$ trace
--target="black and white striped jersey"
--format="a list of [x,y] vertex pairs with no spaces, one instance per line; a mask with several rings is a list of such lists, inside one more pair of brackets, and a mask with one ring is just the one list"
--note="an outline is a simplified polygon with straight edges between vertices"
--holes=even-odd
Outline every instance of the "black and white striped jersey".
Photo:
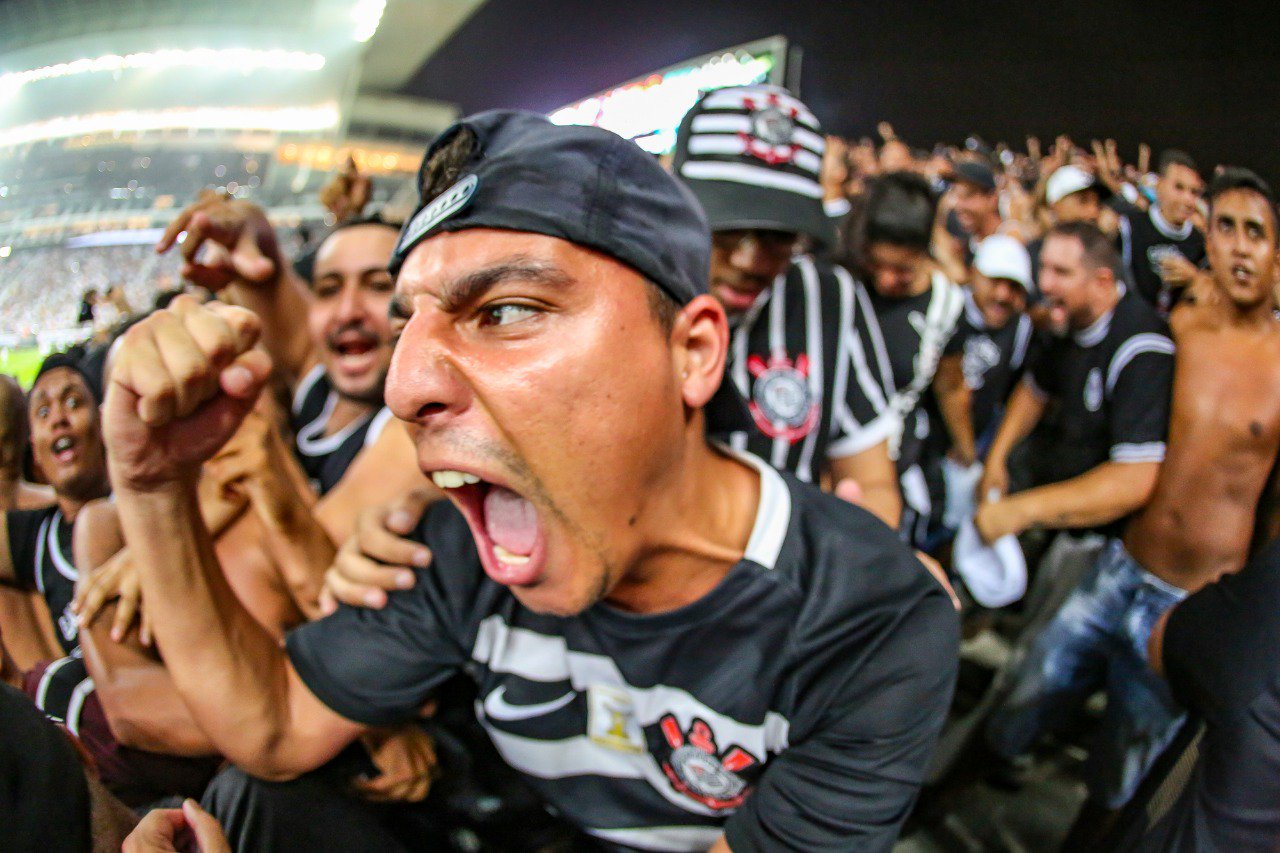
[[959,355],[965,383],[971,393],[970,417],[975,436],[981,446],[994,432],[1007,399],[1040,345],[1028,314],[1019,314],[999,329],[989,328],[971,294],[965,290],[965,304],[954,334],[944,349],[944,356]]
[[333,435],[324,435],[329,419],[339,399],[337,391],[333,388],[322,365],[316,365],[299,383],[295,390],[291,414],[291,426],[295,435],[295,454],[318,494],[323,495],[336,485],[361,450],[376,441],[392,414],[385,406],[358,418]]
[[67,521],[57,506],[31,510],[12,510],[6,513],[6,518],[11,562],[17,584],[23,588],[38,590],[43,597],[55,626],[58,642],[68,655],[79,648],[78,627],[75,614],[70,609],[78,576],[72,552],[73,523]]
[[1052,454],[1040,454],[1033,465],[1036,484],[1062,481],[1084,473],[1105,462],[1160,462],[1165,456],[1174,363],[1174,346],[1164,323],[1137,293],[1125,293],[1114,308],[1087,329],[1051,341],[1024,380],[1053,402],[1041,428]]
[[944,593],[890,530],[867,512],[745,456],[762,477],[759,510],[744,556],[714,590],[687,607],[648,616],[624,612],[601,603],[572,618],[535,614],[484,574],[467,524],[449,502],[432,506],[417,536],[433,550],[434,561],[410,591],[394,592],[384,610],[349,608],[295,630],[287,640],[288,655],[305,684],[322,702],[344,717],[374,726],[412,718],[442,682],[461,670],[478,684],[477,716],[501,754],[559,814],[610,849],[706,850],[723,832],[733,850],[830,849],[889,850],[906,817],[949,704],[957,663],[957,615]]
[[885,374],[876,351],[868,342],[875,333],[867,326],[876,324],[863,288],[842,268],[802,255],[732,328],[728,376],[746,400],[757,430],[735,433],[729,439],[732,448],[749,451],[806,482],[816,482],[829,460],[853,456],[887,439],[894,424],[886,406],[890,393],[882,381]]

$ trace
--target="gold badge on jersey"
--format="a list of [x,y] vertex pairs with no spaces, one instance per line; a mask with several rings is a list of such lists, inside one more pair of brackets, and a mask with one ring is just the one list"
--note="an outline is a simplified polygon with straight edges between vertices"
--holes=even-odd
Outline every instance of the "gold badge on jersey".
[[640,753],[645,751],[644,735],[636,719],[633,699],[627,691],[616,687],[604,685],[592,685],[588,691],[588,736],[594,742],[607,748],[630,753]]

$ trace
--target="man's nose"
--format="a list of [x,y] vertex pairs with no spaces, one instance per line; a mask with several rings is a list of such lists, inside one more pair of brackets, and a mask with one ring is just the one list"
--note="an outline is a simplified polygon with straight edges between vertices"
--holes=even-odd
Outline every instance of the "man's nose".
[[343,287],[339,295],[336,313],[336,317],[341,324],[365,319],[369,314],[364,292],[357,283],[347,282]]
[[733,266],[742,272],[758,276],[767,274],[774,267],[775,263],[772,255],[763,241],[755,233],[748,232],[739,239],[730,256],[730,261]]
[[385,403],[398,418],[424,427],[439,424],[465,410],[471,398],[470,389],[449,348],[443,324],[432,324],[419,316],[409,321],[401,334],[392,358],[385,386]]

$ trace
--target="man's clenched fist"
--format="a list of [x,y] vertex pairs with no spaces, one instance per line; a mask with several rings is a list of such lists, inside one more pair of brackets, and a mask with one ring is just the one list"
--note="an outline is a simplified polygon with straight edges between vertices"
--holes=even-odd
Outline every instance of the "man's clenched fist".
[[202,305],[190,296],[176,298],[167,310],[158,311],[126,332],[112,361],[104,411],[104,430],[113,485],[117,488],[147,489],[178,481],[194,483],[200,467],[232,435],[256,399],[272,368],[269,356],[254,347],[259,333],[259,318],[247,310],[215,302]]

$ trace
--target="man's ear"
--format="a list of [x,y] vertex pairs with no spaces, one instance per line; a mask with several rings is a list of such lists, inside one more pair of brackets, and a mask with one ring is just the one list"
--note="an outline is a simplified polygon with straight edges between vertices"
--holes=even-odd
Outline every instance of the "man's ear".
[[681,309],[673,325],[671,340],[684,405],[692,409],[703,408],[719,388],[725,371],[729,343],[728,322],[723,308],[714,297],[702,293]]

